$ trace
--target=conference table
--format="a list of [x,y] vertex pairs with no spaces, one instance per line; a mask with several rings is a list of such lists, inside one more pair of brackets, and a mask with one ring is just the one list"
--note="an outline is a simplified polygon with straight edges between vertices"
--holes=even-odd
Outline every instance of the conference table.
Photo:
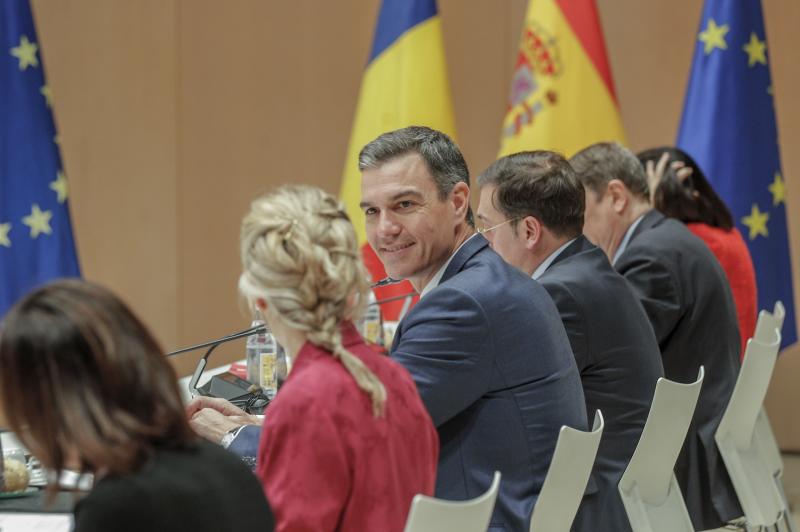
[[73,527],[73,521],[72,510],[82,494],[78,492],[68,492],[64,491],[57,493],[52,503],[46,504],[47,495],[44,489],[30,488],[37,491],[23,497],[7,498],[0,499],[0,531],[5,532],[70,532]]

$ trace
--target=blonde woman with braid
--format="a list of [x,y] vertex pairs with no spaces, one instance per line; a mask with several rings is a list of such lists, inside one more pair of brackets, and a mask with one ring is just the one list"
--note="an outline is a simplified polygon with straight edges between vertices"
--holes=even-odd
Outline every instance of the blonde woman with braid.
[[[366,345],[352,323],[363,311],[368,287],[353,227],[339,203],[327,193],[313,187],[289,186],[254,201],[241,226],[242,273],[238,285],[246,302],[257,307],[292,361],[292,371],[266,413],[261,433],[256,469],[276,517],[276,531],[402,531],[413,495],[433,492],[438,451],[438,436],[409,374],[401,366]],[[202,434],[207,420],[226,414],[244,416],[229,406],[204,400],[189,407],[193,426]]]

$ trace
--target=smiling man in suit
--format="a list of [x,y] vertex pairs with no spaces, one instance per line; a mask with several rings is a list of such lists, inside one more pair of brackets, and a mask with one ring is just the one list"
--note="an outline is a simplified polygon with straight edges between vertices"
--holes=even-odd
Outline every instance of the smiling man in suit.
[[439,432],[441,449],[435,496],[458,501],[478,496],[488,488],[495,470],[503,475],[489,530],[527,532],[534,505],[550,463],[561,425],[586,430],[585,406],[577,368],[555,306],[542,287],[502,260],[474,228],[469,203],[468,169],[462,155],[449,136],[425,127],[411,127],[383,134],[364,147],[358,160],[362,175],[362,208],[366,216],[366,236],[391,277],[410,280],[422,298],[398,326],[390,355],[408,369]]
[[646,314],[623,277],[614,271],[603,251],[589,242],[582,234],[584,215],[584,189],[570,164],[559,154],[547,150],[518,153],[501,158],[479,176],[480,202],[477,213],[478,223],[490,228],[484,233],[494,249],[511,264],[540,282],[554,300],[566,329],[581,377],[589,419],[599,409],[604,413],[606,423],[593,473],[599,488],[598,495],[585,497],[573,530],[625,531],[631,529],[616,487],[638,441],[649,411],[658,377],[663,375],[658,345]]
[[645,308],[658,340],[666,377],[682,383],[693,382],[701,365],[705,366],[705,377],[692,423],[675,468],[675,472],[695,530],[715,529],[742,515],[738,500],[714,440],[714,435],[732,393],[740,366],[740,341],[737,316],[725,273],[705,243],[690,232],[682,222],[667,218],[651,207],[645,170],[634,154],[617,143],[598,143],[579,152],[570,160],[586,190],[585,234],[604,250],[617,271],[624,276]]

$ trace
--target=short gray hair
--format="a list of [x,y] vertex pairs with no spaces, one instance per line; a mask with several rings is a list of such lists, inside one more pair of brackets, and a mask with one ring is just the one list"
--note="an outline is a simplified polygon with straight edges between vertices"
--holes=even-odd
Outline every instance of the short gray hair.
[[608,183],[614,179],[620,180],[631,193],[649,202],[649,188],[644,168],[636,156],[629,150],[617,142],[603,142],[594,144],[580,151],[571,158],[570,162],[584,186],[590,189],[599,196],[602,197]]
[[[418,153],[426,163],[438,191],[439,199],[444,201],[457,183],[462,182],[469,186],[469,172],[465,159],[457,146],[450,137],[441,132],[425,126],[411,126],[384,133],[363,147],[359,154],[358,166],[360,171],[372,168],[377,168],[392,159],[411,153]],[[470,226],[474,225],[472,209],[468,208],[466,219]]]

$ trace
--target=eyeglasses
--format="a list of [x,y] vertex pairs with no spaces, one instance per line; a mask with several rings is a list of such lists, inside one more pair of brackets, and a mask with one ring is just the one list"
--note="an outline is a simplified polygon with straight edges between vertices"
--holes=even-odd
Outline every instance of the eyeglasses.
[[485,234],[486,233],[494,230],[504,225],[509,223],[514,222],[521,218],[517,217],[515,218],[511,218],[499,223],[487,228],[477,228],[477,232],[481,234]]

